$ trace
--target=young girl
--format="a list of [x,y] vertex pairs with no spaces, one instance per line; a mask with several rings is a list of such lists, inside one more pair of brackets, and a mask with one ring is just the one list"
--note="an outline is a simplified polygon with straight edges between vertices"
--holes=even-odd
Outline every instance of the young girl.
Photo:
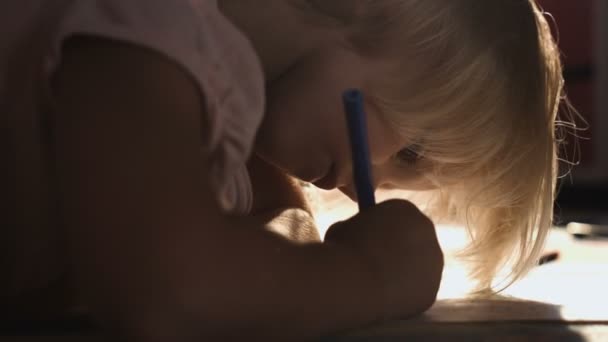
[[556,167],[555,117],[562,86],[560,59],[545,19],[532,0],[396,0],[282,0],[254,1],[14,0],[2,2],[0,69],[1,156],[6,161],[2,170],[2,272],[0,306],[7,317],[56,316],[83,307],[103,326],[130,339],[183,341],[204,338],[305,339],[390,318],[407,317],[424,311],[434,302],[444,264],[431,221],[408,201],[390,200],[330,228],[322,243],[295,179],[328,189],[337,188],[354,198],[348,141],[340,100],[343,89],[356,87],[365,91],[375,187],[437,191],[433,215],[465,222],[474,239],[468,253],[480,290],[489,290],[498,269],[511,264],[515,280],[534,264],[551,221]]

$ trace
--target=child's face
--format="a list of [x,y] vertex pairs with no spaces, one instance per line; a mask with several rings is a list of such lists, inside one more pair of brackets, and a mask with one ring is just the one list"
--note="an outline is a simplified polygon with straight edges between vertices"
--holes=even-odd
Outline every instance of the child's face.
[[[291,175],[304,181],[312,182],[324,189],[339,188],[353,199],[351,154],[341,96],[343,91],[349,88],[361,88],[365,94],[373,80],[390,72],[391,66],[382,61],[370,61],[345,48],[333,47],[316,53],[301,61],[268,87],[267,114],[257,138],[256,151],[266,160],[275,164]],[[376,187],[397,188],[419,190],[433,188],[417,171],[417,164],[400,161],[398,157],[401,151],[410,144],[405,138],[399,137],[387,123],[383,121],[379,111],[368,97],[366,103],[367,121],[374,180]]]

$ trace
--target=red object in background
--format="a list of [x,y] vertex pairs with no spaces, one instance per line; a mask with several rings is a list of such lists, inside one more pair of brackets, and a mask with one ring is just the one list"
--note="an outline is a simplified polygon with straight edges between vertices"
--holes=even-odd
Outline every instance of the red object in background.
[[[567,65],[575,65],[592,64],[593,58],[593,0],[539,0],[538,2],[544,10],[554,17],[559,29],[559,43],[560,47],[564,53],[564,60]],[[555,25],[552,25],[552,29],[555,29]]]
[[[591,127],[588,131],[578,133],[582,136],[589,139],[583,139],[579,140],[581,151],[580,156],[582,165],[589,165],[594,162],[593,158],[594,152],[592,139],[594,135],[593,129],[595,80],[594,75],[594,34],[593,30],[594,16],[594,1],[606,1],[604,0],[579,0],[575,1],[565,0],[539,0],[538,2],[545,11],[549,13],[555,20],[558,32],[555,31],[555,25],[551,25],[554,35],[559,38],[559,46],[563,54],[563,60],[565,65],[566,91],[570,100],[575,108],[579,111]],[[570,157],[572,152],[568,152]]]

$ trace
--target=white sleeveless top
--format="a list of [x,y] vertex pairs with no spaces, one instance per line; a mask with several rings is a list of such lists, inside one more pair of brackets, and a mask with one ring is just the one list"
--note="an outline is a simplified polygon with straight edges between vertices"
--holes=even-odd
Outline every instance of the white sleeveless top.
[[[210,183],[215,189],[220,206],[230,213],[245,214],[250,210],[252,203],[252,190],[245,164],[251,152],[255,135],[263,117],[264,101],[264,81],[260,64],[248,40],[220,13],[215,0],[1,0],[0,7],[0,128],[6,142],[0,142],[0,153],[11,189],[0,196],[7,196],[4,200],[14,202],[16,213],[40,210],[54,197],[48,185],[47,144],[48,129],[46,113],[50,100],[49,79],[61,61],[61,44],[72,35],[83,34],[109,38],[154,50],[175,62],[195,79],[205,99],[207,119],[211,126],[207,144],[201,147],[201,155],[211,156]],[[27,214],[14,218],[28,220]]]

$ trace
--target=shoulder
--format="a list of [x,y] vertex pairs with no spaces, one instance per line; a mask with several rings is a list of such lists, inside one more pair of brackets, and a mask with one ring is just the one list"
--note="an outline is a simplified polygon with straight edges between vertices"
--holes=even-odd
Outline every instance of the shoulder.
[[121,96],[120,101],[103,101],[106,106],[116,106],[152,103],[171,101],[170,106],[191,106],[195,103],[199,107],[200,95],[194,80],[176,64],[166,57],[151,50],[118,41],[90,36],[75,36],[66,41],[63,50],[63,56],[62,61],[52,79],[53,88],[62,99],[67,99],[71,102],[92,96],[96,96],[102,99],[106,97]]

